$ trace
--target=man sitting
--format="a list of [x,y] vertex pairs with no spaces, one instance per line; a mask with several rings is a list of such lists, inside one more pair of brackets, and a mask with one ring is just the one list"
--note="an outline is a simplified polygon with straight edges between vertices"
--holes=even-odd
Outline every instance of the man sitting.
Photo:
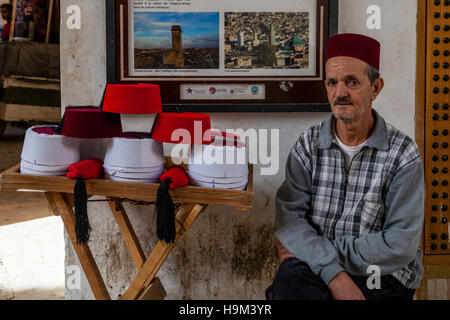
[[[327,48],[325,85],[332,112],[328,120],[307,130],[293,147],[287,161],[285,181],[278,191],[276,201],[276,236],[281,244],[279,249],[282,262],[272,285],[266,290],[266,297],[271,300],[345,300],[412,299],[415,291],[419,287],[422,276],[422,252],[419,247],[424,217],[424,198],[425,192],[423,167],[418,147],[413,140],[385,121],[371,106],[383,88],[384,80],[379,76],[380,54],[380,43],[372,38],[355,34],[342,34],[329,39]],[[369,283],[371,271],[379,269],[379,283]]]

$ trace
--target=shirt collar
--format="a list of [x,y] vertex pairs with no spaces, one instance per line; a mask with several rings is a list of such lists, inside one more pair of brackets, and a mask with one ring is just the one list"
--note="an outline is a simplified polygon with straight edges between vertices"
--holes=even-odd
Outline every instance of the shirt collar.
[[[389,145],[388,141],[387,136],[386,124],[384,120],[376,111],[372,109],[372,112],[375,119],[375,128],[371,136],[368,140],[366,146],[370,148],[374,148],[385,151],[389,149]],[[334,115],[332,113],[329,118],[323,123],[320,129],[318,141],[318,148],[323,149],[329,148],[332,144],[334,140],[332,125],[335,119]]]

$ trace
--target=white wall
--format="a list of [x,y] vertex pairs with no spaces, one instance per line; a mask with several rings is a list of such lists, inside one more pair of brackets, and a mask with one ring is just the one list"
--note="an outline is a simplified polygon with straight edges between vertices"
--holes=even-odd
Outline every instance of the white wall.
[[[211,114],[213,126],[220,128],[280,128],[280,159],[281,167],[278,175],[265,177],[259,175],[259,167],[255,166],[255,201],[251,213],[243,213],[224,206],[212,206],[203,212],[191,229],[177,245],[158,274],[168,293],[168,299],[264,299],[264,290],[270,284],[277,267],[277,260],[273,236],[274,196],[284,177],[284,164],[290,149],[302,131],[326,118],[329,114],[319,113],[270,113],[227,114]],[[386,0],[340,0],[340,32],[357,32],[372,36],[381,41],[383,50],[381,71],[387,85],[374,106],[386,120],[412,136],[414,131],[415,32],[417,6],[415,0],[398,0],[394,2]],[[63,21],[61,35],[62,105],[99,105],[106,79],[105,9],[103,0],[62,0],[62,18],[66,17],[65,11],[68,5],[77,4],[82,8],[82,30],[67,30]],[[105,203],[89,203],[89,216],[93,229],[90,245],[113,298],[123,293],[136,273],[111,213]],[[155,243],[153,207],[126,207],[147,255]],[[374,3],[382,8],[382,30],[370,31],[365,26],[366,8]],[[93,296],[84,278],[81,290],[67,290],[67,299],[89,299]],[[66,266],[78,263],[71,244],[66,238]]]

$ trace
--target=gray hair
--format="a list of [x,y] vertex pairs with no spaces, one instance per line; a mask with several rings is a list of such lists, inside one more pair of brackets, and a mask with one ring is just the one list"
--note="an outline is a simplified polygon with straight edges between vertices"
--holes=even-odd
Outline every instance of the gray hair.
[[376,79],[380,78],[380,74],[379,70],[374,67],[373,66],[369,64],[368,67],[368,76],[371,84],[373,85]]

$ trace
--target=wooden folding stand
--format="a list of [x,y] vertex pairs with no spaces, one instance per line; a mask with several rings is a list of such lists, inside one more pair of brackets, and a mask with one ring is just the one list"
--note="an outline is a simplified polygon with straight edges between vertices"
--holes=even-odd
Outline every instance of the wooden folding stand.
[[[253,189],[253,167],[249,165],[249,181],[246,191],[206,188],[190,186],[170,191],[171,197],[179,206],[176,215],[176,238],[174,243],[169,244],[164,241],[159,241],[154,248],[149,257],[146,257],[132,226],[125,210],[118,199],[124,199],[148,201],[155,201],[159,184],[145,183],[120,182],[98,179],[85,181],[88,195],[97,195],[106,196],[110,207],[134,263],[138,271],[137,275],[121,298],[123,300],[151,300],[164,299],[166,293],[159,279],[155,277],[160,268],[180,237],[187,232],[198,216],[209,204],[215,204],[232,206],[241,211],[250,212],[254,196]],[[73,209],[73,191],[75,182],[65,177],[53,177],[20,174],[20,165],[16,166],[2,173],[0,180],[0,190],[8,192],[27,190],[44,191],[53,214],[61,217],[91,288],[96,299],[107,300],[111,299],[100,272],[88,244],[77,244],[75,230],[75,219]]]

